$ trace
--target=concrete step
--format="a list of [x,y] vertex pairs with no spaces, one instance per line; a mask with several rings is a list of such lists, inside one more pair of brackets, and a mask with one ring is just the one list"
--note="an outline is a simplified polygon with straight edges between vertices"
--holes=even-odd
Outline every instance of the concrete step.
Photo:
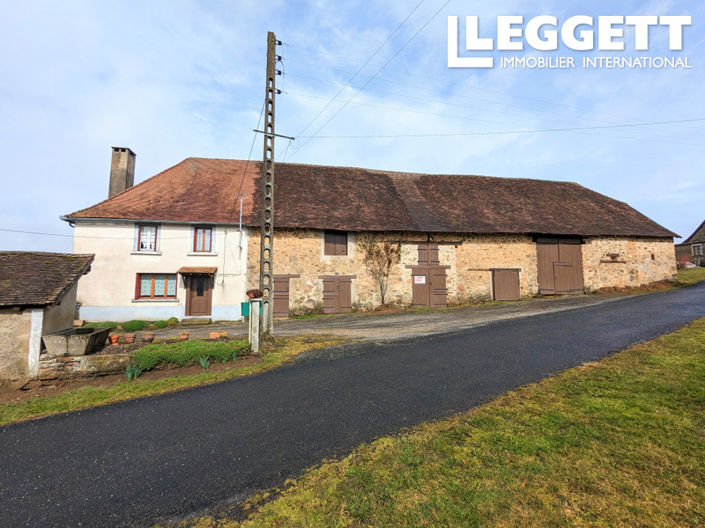
[[206,325],[212,323],[212,320],[209,318],[185,318],[180,321],[180,325],[189,326],[195,326]]

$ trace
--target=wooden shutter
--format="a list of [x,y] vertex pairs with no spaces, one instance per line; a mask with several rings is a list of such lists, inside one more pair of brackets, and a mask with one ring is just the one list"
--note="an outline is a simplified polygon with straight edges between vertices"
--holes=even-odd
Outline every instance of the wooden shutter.
[[331,231],[324,231],[324,255],[329,256],[334,256],[347,255],[347,232]]
[[438,243],[423,243],[418,245],[418,265],[427,265],[432,266],[440,264],[439,257],[439,252]]

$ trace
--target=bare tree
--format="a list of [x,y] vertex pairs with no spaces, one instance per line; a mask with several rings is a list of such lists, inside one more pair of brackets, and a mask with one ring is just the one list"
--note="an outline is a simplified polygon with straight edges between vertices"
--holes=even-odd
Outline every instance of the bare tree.
[[362,258],[368,272],[373,278],[377,284],[382,305],[384,305],[387,291],[389,276],[394,265],[400,261],[401,244],[386,240],[382,240],[376,236],[370,235],[361,237],[357,242]]

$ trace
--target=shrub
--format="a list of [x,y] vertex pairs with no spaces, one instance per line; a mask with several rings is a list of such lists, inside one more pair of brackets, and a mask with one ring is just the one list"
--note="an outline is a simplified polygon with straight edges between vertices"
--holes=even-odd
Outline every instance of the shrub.
[[162,362],[178,366],[182,366],[196,364],[204,355],[222,361],[236,354],[245,352],[249,346],[246,340],[225,342],[221,341],[192,340],[166,344],[153,344],[147,345],[134,351],[133,356],[135,364],[145,371],[150,370]]
[[154,323],[154,327],[158,329],[162,329],[167,327],[168,323],[167,321],[163,320],[159,320]]
[[166,320],[167,324],[167,325],[172,326],[178,324],[179,320],[175,317],[171,317]]
[[131,320],[121,324],[124,331],[129,332],[134,332],[143,330],[148,323],[147,321],[139,320]]
[[203,356],[199,358],[199,362],[200,366],[204,369],[208,369],[210,365],[210,360],[208,356]]
[[131,364],[125,369],[124,374],[128,381],[132,381],[141,375],[142,371],[136,364]]

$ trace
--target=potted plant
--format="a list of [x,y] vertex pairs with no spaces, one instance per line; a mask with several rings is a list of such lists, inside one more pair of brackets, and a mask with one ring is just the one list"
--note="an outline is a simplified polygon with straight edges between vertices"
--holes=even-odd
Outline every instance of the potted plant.
[[251,299],[261,298],[263,295],[263,291],[259,289],[251,289],[246,291],[246,295]]
[[134,343],[136,338],[136,333],[125,333],[124,336],[125,343],[130,344]]
[[184,341],[189,339],[190,335],[190,333],[185,331],[182,331],[178,333],[179,340]]
[[143,342],[148,343],[152,343],[155,337],[155,336],[154,332],[143,332],[141,336]]
[[117,345],[119,340],[119,334],[110,334],[108,337],[111,345]]
[[209,338],[212,339],[217,339],[221,337],[221,333],[219,332],[210,332]]

